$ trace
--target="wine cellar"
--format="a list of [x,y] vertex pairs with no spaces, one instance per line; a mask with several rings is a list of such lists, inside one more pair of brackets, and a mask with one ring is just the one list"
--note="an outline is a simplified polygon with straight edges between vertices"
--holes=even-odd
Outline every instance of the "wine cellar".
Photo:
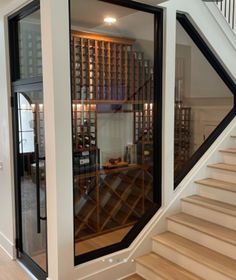
[[[72,59],[73,141],[74,175],[75,233],[76,240],[83,240],[135,224],[147,211],[153,203],[152,191],[153,187],[153,143],[153,66],[151,61],[145,59],[143,52],[135,50],[134,40],[116,37],[112,37],[75,31],[71,37]],[[102,151],[101,146],[106,139],[101,140],[99,125],[102,118],[106,120],[106,124],[112,119],[127,119],[130,124],[132,138],[128,143],[124,143],[120,153],[112,153],[112,146],[109,154]]]

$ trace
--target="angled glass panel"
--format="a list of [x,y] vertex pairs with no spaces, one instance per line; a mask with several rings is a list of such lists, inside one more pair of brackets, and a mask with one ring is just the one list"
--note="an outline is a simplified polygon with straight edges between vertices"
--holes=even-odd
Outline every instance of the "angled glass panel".
[[174,164],[175,178],[181,175],[184,168],[191,158],[205,142],[211,134],[219,125],[232,109],[234,102],[232,93],[218,74],[179,22],[177,20],[176,37],[176,68],[175,91],[175,135],[174,146],[175,150],[174,157]]

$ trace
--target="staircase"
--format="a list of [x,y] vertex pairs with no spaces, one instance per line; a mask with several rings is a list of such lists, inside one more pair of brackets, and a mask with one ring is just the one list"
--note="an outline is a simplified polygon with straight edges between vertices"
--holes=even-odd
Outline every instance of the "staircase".
[[[230,148],[220,151],[223,160],[219,163],[208,165],[209,177],[195,182],[198,186],[198,194],[183,198],[181,202],[181,212],[167,218],[167,231],[158,235],[153,237],[152,252],[136,259],[136,273],[141,277],[148,280],[158,280],[162,279],[167,280],[194,280],[198,279],[213,280],[229,280],[236,279],[236,148]],[[236,136],[230,136],[234,139]]]

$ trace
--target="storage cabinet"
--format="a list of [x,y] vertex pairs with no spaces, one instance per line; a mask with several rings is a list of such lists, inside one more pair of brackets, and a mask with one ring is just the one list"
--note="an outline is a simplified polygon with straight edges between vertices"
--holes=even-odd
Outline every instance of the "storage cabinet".
[[[153,67],[151,61],[145,59],[144,53],[137,51],[134,46],[134,40],[100,35],[75,31],[77,32],[72,32],[71,44],[72,54],[72,79],[73,125],[74,176],[75,234],[76,240],[83,240],[136,223],[150,207],[153,201],[152,193],[153,183],[152,161],[153,121]],[[111,170],[110,165],[100,161],[100,148],[98,144],[98,124],[99,114],[108,114],[133,114],[133,142],[124,149],[124,167],[114,166]]]

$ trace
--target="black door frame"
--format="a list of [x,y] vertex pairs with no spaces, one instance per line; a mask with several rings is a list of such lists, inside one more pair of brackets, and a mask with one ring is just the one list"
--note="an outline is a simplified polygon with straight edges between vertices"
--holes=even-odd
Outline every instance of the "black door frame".
[[[43,91],[43,85],[40,77],[37,82],[26,84],[24,82],[20,83],[13,84],[12,89],[12,94],[11,101],[12,107],[13,131],[14,153],[14,170],[15,192],[15,203],[16,225],[16,243],[17,257],[36,277],[40,280],[44,280],[47,278],[47,274],[38,264],[33,261],[31,257],[26,254],[23,250],[22,237],[22,219],[21,212],[22,214],[21,195],[21,178],[19,170],[20,170],[19,143],[18,128],[18,118],[17,97],[17,93],[21,92],[38,91]],[[46,252],[47,250],[47,239],[46,241]],[[47,262],[47,252],[46,254],[46,264]]]
[[[45,280],[48,275],[38,264],[33,261],[31,257],[26,254],[23,250],[22,239],[22,224],[21,215],[22,211],[21,198],[21,191],[20,186],[21,186],[19,170],[19,148],[18,123],[17,100],[17,93],[21,92],[38,91],[43,91],[43,82],[41,76],[37,77],[30,78],[24,79],[20,79],[19,58],[18,29],[18,22],[23,18],[40,9],[40,5],[39,0],[34,0],[29,4],[24,7],[12,15],[8,17],[9,37],[10,65],[11,79],[11,93],[12,120],[13,132],[14,169],[15,201],[15,214],[16,218],[15,222],[16,226],[16,235],[15,244],[17,256],[21,263],[25,265],[30,271],[33,274],[40,280]],[[46,270],[48,270],[47,252],[46,254]],[[47,249],[47,239],[46,241],[46,251]]]

